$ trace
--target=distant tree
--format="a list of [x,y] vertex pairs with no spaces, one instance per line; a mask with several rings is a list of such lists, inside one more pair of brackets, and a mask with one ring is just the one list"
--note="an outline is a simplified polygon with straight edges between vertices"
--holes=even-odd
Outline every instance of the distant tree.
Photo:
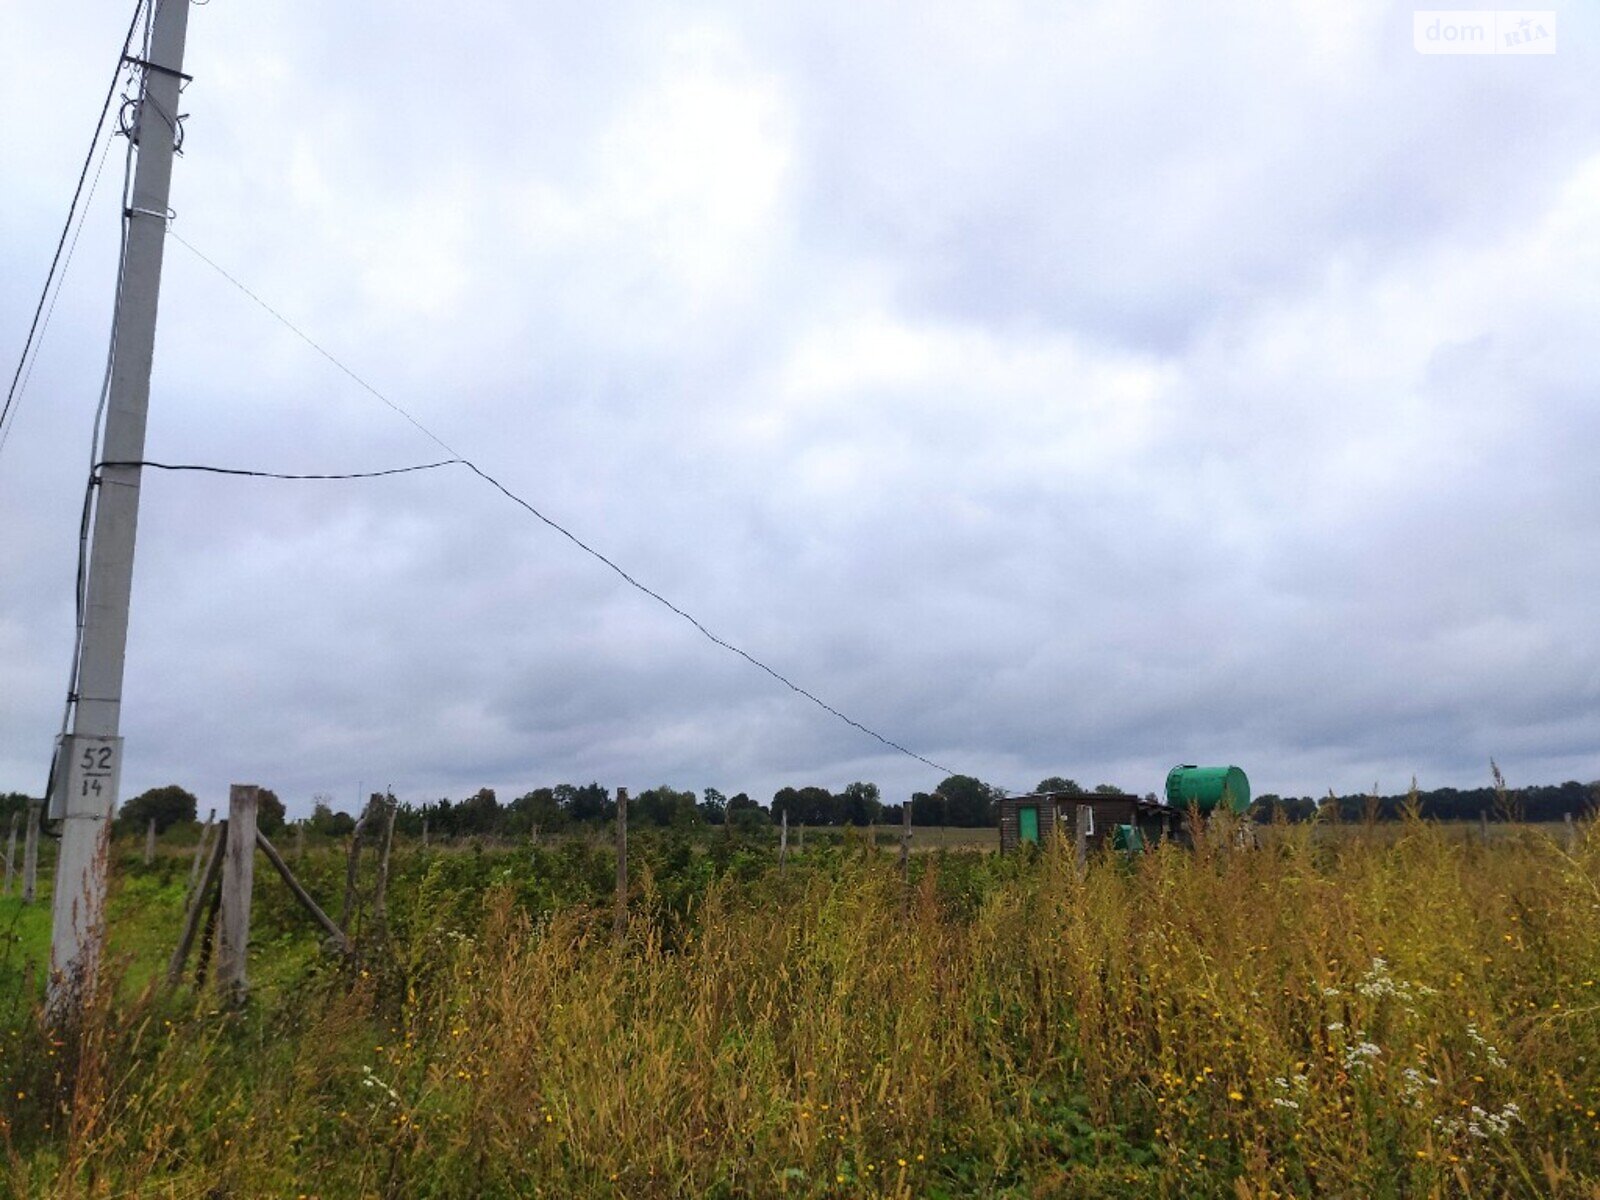
[[730,798],[727,805],[727,821],[736,828],[746,830],[765,826],[771,824],[771,814],[745,793],[741,792]]
[[8,820],[10,815],[14,813],[25,815],[31,798],[20,792],[11,792],[0,796],[0,817]]
[[275,792],[264,787],[258,790],[257,809],[257,824],[261,831],[269,836],[283,829],[286,823],[286,808]]
[[538,788],[526,793],[506,806],[506,831],[519,836],[530,833],[536,827],[543,833],[555,832],[565,826],[569,819],[569,814],[558,801],[553,788]]
[[675,790],[665,784],[642,792],[630,802],[630,817],[637,813],[639,821],[652,823],[658,826],[685,826],[697,823],[699,819],[698,806],[693,792]]
[[1101,783],[1095,786],[1093,793],[1103,795],[1121,795],[1125,794],[1122,788],[1112,784]]
[[707,787],[703,792],[703,799],[699,807],[702,820],[709,825],[721,825],[725,823],[727,812],[727,799],[719,790]]
[[588,785],[578,786],[563,784],[553,789],[557,802],[565,809],[572,820],[578,822],[598,822],[612,819],[615,815],[615,805],[608,790],[597,783],[592,782]]
[[947,823],[951,825],[966,827],[979,827],[995,824],[998,816],[998,791],[971,776],[955,775],[941,782],[936,791],[945,797]]
[[503,811],[494,789],[485,787],[455,806],[455,832],[461,834],[492,834],[502,831]]
[[1073,780],[1057,776],[1052,776],[1041,781],[1035,789],[1035,793],[1052,793],[1083,794],[1084,789]]
[[941,792],[930,793],[916,792],[911,799],[914,825],[929,826],[942,826],[948,824],[948,800]]
[[778,822],[786,812],[790,824],[823,825],[839,824],[840,807],[836,799],[827,789],[817,786],[809,786],[804,788],[785,787],[775,793],[771,807],[772,819]]
[[195,820],[197,801],[195,796],[175,783],[162,787],[151,789],[125,802],[120,811],[121,820],[134,831],[142,831],[151,819],[155,820],[158,832],[163,832],[177,822]]
[[354,830],[355,820],[347,812],[333,810],[326,797],[314,797],[312,814],[308,823],[312,831],[330,837],[339,837],[348,835]]
[[883,811],[879,790],[875,783],[855,782],[846,786],[837,798],[839,816],[843,823],[858,826],[870,825],[881,819]]

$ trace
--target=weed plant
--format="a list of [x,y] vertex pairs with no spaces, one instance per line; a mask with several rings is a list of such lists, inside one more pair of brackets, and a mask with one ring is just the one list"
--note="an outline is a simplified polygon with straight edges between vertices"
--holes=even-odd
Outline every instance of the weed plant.
[[[139,944],[172,936],[184,878],[125,866],[113,918],[126,972],[71,1037],[44,1028],[31,995],[14,1003],[0,1062],[6,1185],[20,1196],[562,1197],[1595,1196],[1600,1181],[1600,839],[1584,831],[1571,849],[1531,830],[1482,847],[1412,818],[1394,835],[1315,839],[1313,829],[1277,827],[1262,850],[1238,850],[1228,830],[1131,858],[1097,857],[1080,877],[1068,847],[1015,856],[945,853],[914,857],[910,871],[850,839],[777,865],[766,846],[665,838],[640,845],[630,923],[620,941],[611,932],[611,854],[582,840],[532,851],[405,851],[395,864],[385,929],[365,914],[357,954],[328,958],[276,881],[258,875],[252,1002],[223,1012],[209,993],[138,986]],[[331,912],[343,891],[343,862],[331,851],[307,855],[300,872]],[[37,986],[15,970],[8,987]]]

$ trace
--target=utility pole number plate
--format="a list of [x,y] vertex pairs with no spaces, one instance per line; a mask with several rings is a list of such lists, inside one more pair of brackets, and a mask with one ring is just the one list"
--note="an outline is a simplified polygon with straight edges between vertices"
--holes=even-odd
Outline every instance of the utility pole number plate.
[[51,796],[50,815],[57,819],[70,815],[108,816],[111,812],[118,793],[122,741],[121,737],[95,737],[69,735],[61,739],[58,753],[55,794]]

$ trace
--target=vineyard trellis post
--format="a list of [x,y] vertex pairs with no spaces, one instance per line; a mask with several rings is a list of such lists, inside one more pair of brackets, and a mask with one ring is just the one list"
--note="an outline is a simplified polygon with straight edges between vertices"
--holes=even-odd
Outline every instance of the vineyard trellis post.
[[627,817],[628,793],[626,788],[618,787],[617,792],[616,835],[616,890],[614,920],[614,933],[620,938],[626,930],[628,907]]
[[265,834],[256,829],[256,844],[289,888],[295,897],[330,938],[340,952],[348,952],[350,948],[349,938],[325,913],[299,882]]
[[212,807],[209,811],[207,818],[201,828],[192,861],[188,884],[188,889],[192,893],[199,880],[199,876],[215,821],[216,808]]
[[392,794],[386,794],[383,806],[384,824],[373,903],[373,920],[380,933],[384,929],[386,920],[386,907],[389,866],[398,806]]
[[177,945],[170,960],[167,977],[169,986],[175,986],[178,982],[200,926],[202,915],[207,909],[207,901],[217,883],[221,871],[226,842],[227,819],[215,831],[205,869],[198,886],[192,890]]
[[352,829],[346,867],[346,884],[339,926],[348,931],[352,929],[357,903],[359,862],[362,842],[367,825],[372,814],[372,802],[370,798],[366,807]]
[[25,824],[22,899],[25,904],[32,904],[36,898],[39,850],[40,825],[44,801],[40,800],[29,800]]
[[236,1004],[242,1002],[247,992],[247,960],[259,790],[256,785],[231,785],[229,800],[229,818],[222,877],[217,984],[225,999]]
[[5,855],[4,888],[3,894],[9,896],[12,889],[14,870],[17,830],[21,813],[13,812],[11,817]]

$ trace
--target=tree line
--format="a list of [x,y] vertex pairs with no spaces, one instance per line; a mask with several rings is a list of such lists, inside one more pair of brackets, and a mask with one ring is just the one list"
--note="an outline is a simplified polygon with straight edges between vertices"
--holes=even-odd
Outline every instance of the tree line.
[[[1304,821],[1320,815],[1346,821],[1399,819],[1411,804],[1421,818],[1444,821],[1490,819],[1541,822],[1588,814],[1600,807],[1600,783],[1568,782],[1509,789],[1502,785],[1463,790],[1449,787],[1384,796],[1373,793],[1311,797],[1258,796],[1252,812],[1258,821]],[[630,820],[637,824],[679,828],[728,825],[748,829],[779,824],[843,827],[901,823],[904,805],[884,803],[876,783],[856,781],[835,792],[818,785],[780,788],[765,805],[740,792],[728,797],[714,787],[697,792],[661,785],[630,796]],[[461,800],[398,801],[395,825],[399,833],[419,837],[425,827],[442,838],[482,835],[513,837],[600,825],[616,819],[614,790],[593,782],[535,788],[505,803],[487,786]],[[970,776],[952,775],[930,792],[916,792],[909,798],[914,826],[993,827],[997,822],[1001,789]],[[176,783],[149,790],[124,802],[118,814],[118,831],[142,833],[152,819],[161,833],[177,823],[199,819],[198,798]],[[328,836],[346,836],[355,826],[356,816],[336,808],[331,796],[314,796],[309,829]],[[269,836],[287,826],[285,806],[273,790],[260,790],[258,823]],[[1087,789],[1060,775],[1041,780],[1033,792],[1079,794],[1123,792],[1110,783]],[[19,792],[0,795],[0,820],[24,810],[29,798]]]
[[1588,783],[1569,781],[1554,785],[1536,785],[1514,789],[1502,785],[1465,789],[1449,787],[1388,795],[1373,793],[1342,795],[1331,793],[1321,798],[1280,796],[1268,793],[1257,797],[1254,810],[1257,819],[1268,823],[1279,813],[1289,821],[1305,821],[1319,815],[1344,821],[1399,820],[1412,804],[1420,818],[1442,821],[1475,821],[1485,816],[1492,820],[1548,822],[1587,815],[1600,808],[1600,781]]
[[[672,828],[731,825],[737,828],[759,828],[779,824],[843,827],[901,823],[905,804],[884,802],[877,784],[857,780],[836,792],[818,785],[781,787],[765,805],[741,791],[729,797],[714,787],[697,792],[661,785],[629,796],[630,822]],[[488,786],[460,800],[396,801],[396,831],[419,837],[425,828],[438,837],[498,836],[517,837],[603,824],[616,819],[616,798],[613,790],[593,781],[585,785],[563,784],[533,789],[505,802]],[[914,826],[994,827],[1003,790],[970,776],[952,775],[930,792],[915,792],[909,801]],[[118,814],[118,832],[142,832],[153,819],[160,833],[179,822],[197,820],[200,806],[196,796],[175,783],[147,791],[124,802]],[[317,794],[307,823],[310,831],[336,837],[350,834],[358,816],[338,808],[331,795]],[[273,790],[262,788],[260,792],[258,822],[269,836],[288,823],[283,803]],[[1041,781],[1035,791],[1086,792],[1072,780],[1054,776]],[[1120,792],[1117,787],[1102,784],[1096,792]]]

